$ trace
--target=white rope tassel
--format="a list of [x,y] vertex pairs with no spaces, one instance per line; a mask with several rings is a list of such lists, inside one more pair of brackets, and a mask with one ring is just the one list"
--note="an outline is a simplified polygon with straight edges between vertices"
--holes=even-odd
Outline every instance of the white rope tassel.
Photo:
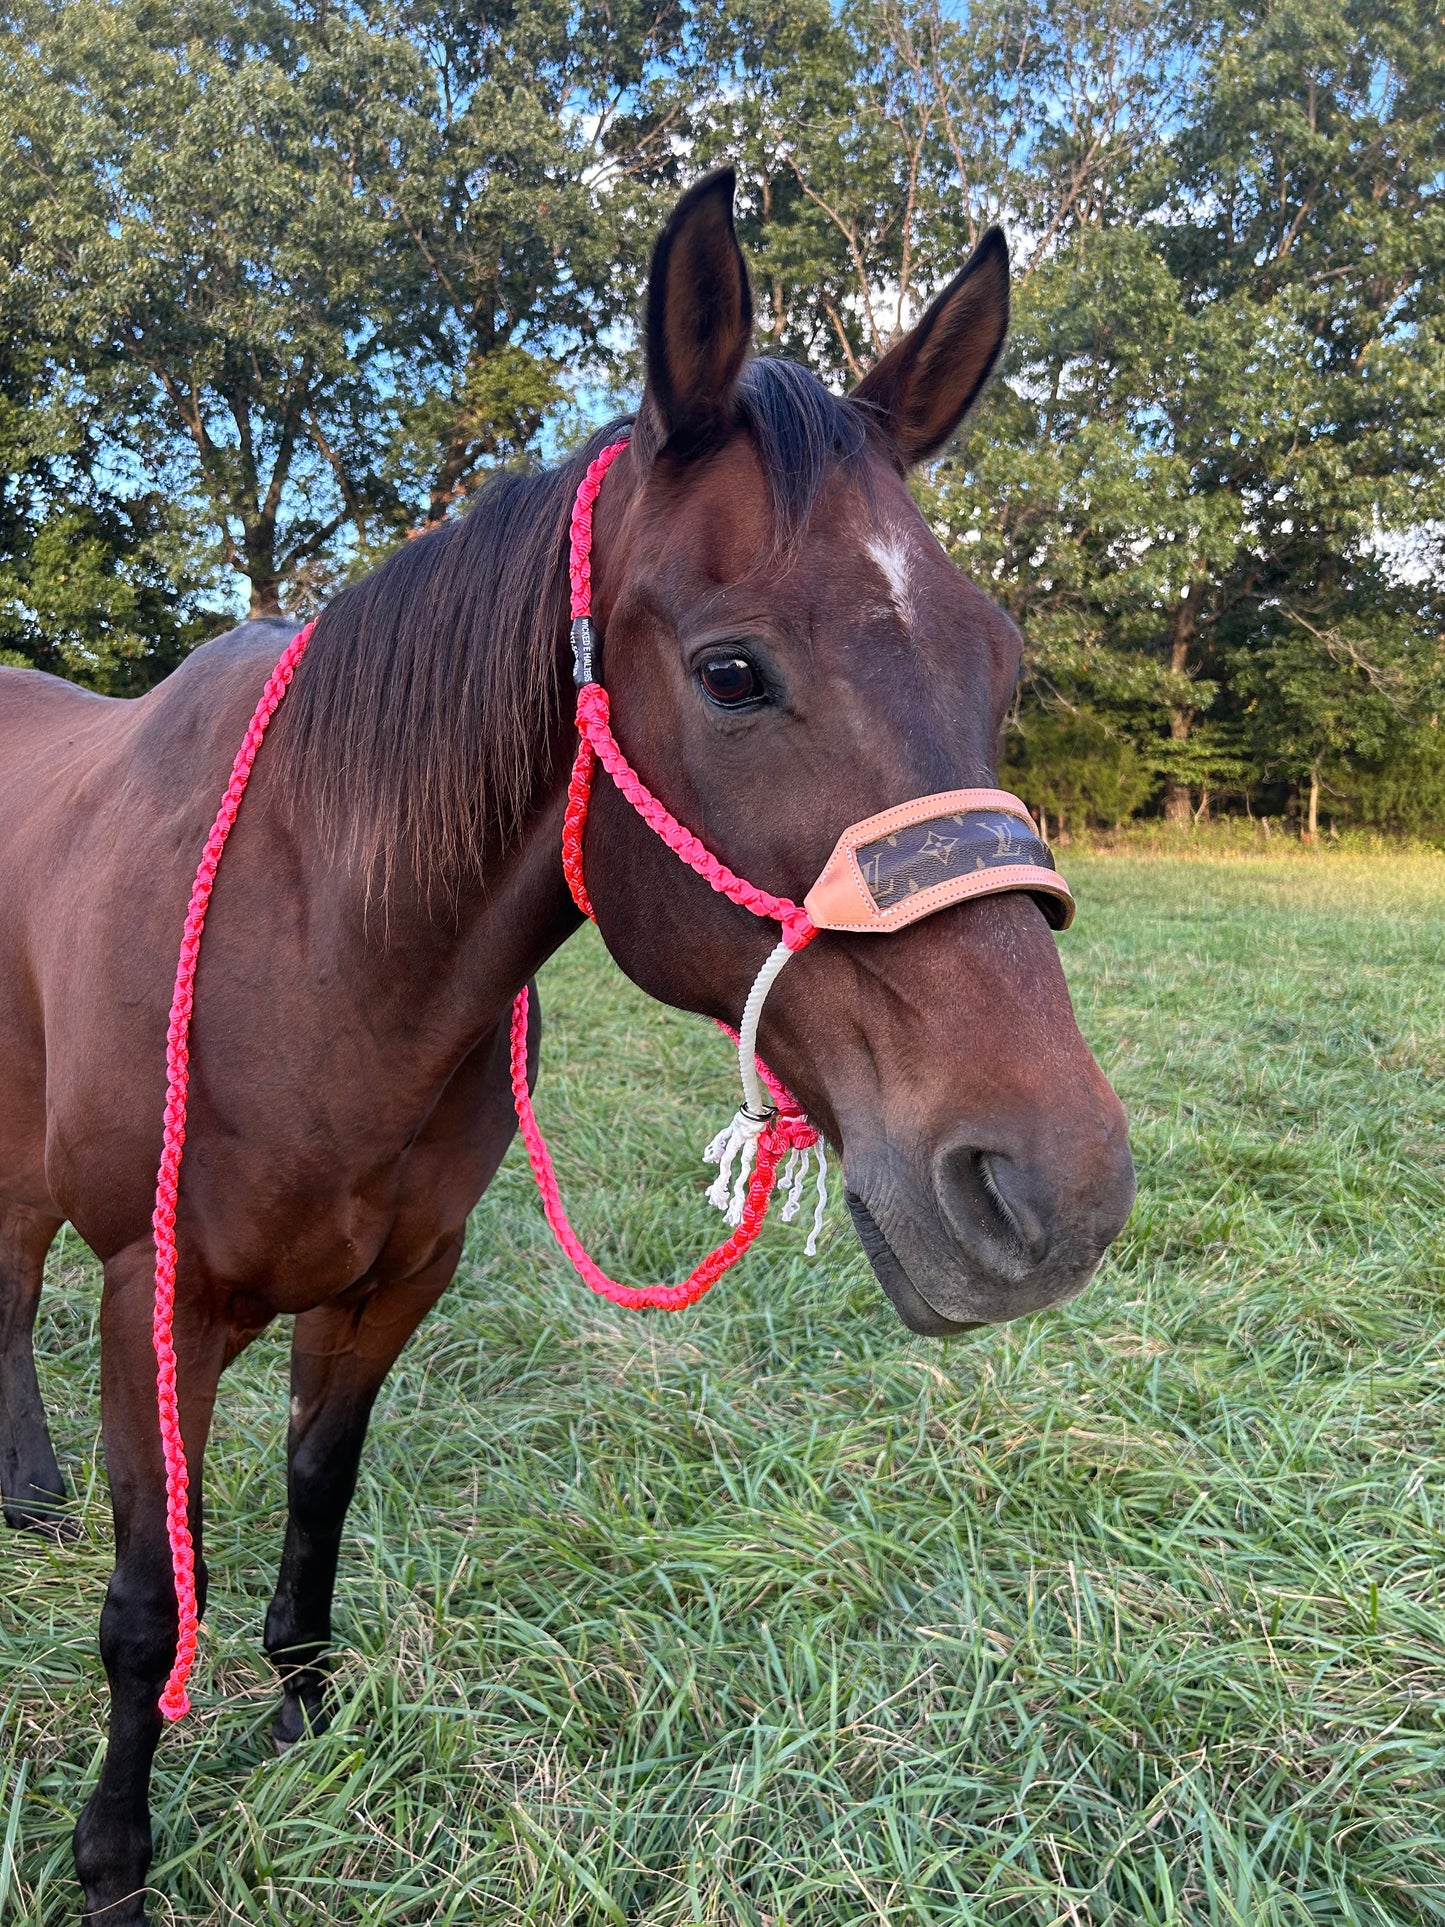
[[746,1196],[748,1180],[756,1160],[757,1141],[768,1120],[766,1116],[751,1117],[741,1108],[728,1124],[709,1143],[703,1155],[706,1162],[718,1164],[718,1175],[706,1194],[708,1202],[727,1215],[730,1223],[739,1223]]
[[827,1199],[827,1164],[824,1143],[820,1136],[816,1145],[807,1150],[792,1150],[782,1173],[781,1186],[786,1194],[780,1215],[784,1222],[793,1222],[798,1214],[808,1173],[816,1160],[816,1201],[811,1228],[805,1247],[805,1256],[817,1256],[817,1241],[822,1231]]
[[[741,1221],[752,1173],[756,1163],[758,1138],[777,1109],[758,1075],[756,1059],[757,1036],[763,1004],[779,974],[794,953],[781,941],[765,961],[748,995],[739,1029],[738,1060],[745,1101],[727,1125],[715,1135],[704,1152],[705,1161],[718,1165],[718,1174],[707,1192],[707,1200],[735,1226]],[[780,1216],[788,1223],[797,1217],[812,1159],[817,1159],[817,1201],[812,1226],[805,1248],[806,1255],[815,1257],[826,1204],[826,1156],[821,1138],[812,1150],[791,1150],[780,1178],[785,1197]]]
[[780,1214],[783,1221],[790,1223],[796,1218],[801,1202],[802,1191],[809,1165],[810,1153],[795,1148],[790,1153],[781,1175],[780,1188],[785,1192],[785,1200]]
[[811,1230],[805,1246],[805,1255],[811,1258],[817,1256],[817,1242],[822,1230],[827,1200],[826,1186],[827,1172],[827,1161],[824,1141],[820,1134],[813,1152],[817,1160],[817,1200]]

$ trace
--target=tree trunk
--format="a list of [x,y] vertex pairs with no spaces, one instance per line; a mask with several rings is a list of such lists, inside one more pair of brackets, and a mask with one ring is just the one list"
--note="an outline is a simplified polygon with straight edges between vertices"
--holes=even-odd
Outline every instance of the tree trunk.
[[[1164,816],[1170,824],[1186,829],[1191,828],[1195,822],[1191,787],[1174,776],[1167,778],[1164,801]],[[1193,710],[1171,709],[1170,714],[1170,741],[1182,744],[1187,742],[1194,714]],[[1175,655],[1182,655],[1182,650],[1176,648]]]
[[1171,778],[1166,784],[1164,803],[1165,818],[1170,824],[1187,829],[1193,825],[1194,817],[1191,788]]
[[476,456],[479,437],[472,433],[469,426],[459,421],[429,483],[427,514],[416,534],[424,533],[444,524],[464,490],[464,478]]
[[[280,593],[282,577],[277,565],[276,516],[270,503],[259,508],[248,502],[239,508],[243,526],[243,553],[236,561],[250,584],[249,618],[253,620],[281,616]],[[280,490],[274,485],[268,493],[279,500]]]
[[[1170,674],[1181,680],[1187,675],[1189,646],[1195,632],[1197,612],[1191,586],[1185,589],[1173,621],[1170,638]],[[1166,822],[1182,828],[1192,828],[1194,821],[1192,797],[1189,786],[1171,775],[1166,781],[1164,812]],[[1191,707],[1171,707],[1169,714],[1171,741],[1181,744],[1187,742],[1196,710]]]
[[1317,758],[1311,767],[1307,825],[1307,829],[1304,840],[1311,845],[1317,840],[1318,824],[1318,809],[1320,790],[1320,762]]
[[257,576],[251,576],[251,590],[248,614],[251,620],[282,616],[279,594],[279,582],[273,575]]

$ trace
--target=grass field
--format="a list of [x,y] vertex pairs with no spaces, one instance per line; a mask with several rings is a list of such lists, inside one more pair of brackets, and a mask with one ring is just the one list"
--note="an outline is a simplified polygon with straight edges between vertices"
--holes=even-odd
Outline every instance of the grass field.
[[[1445,1923],[1445,859],[1292,855],[1252,860],[1079,859],[1080,923],[1062,942],[1083,1026],[1131,1110],[1141,1190],[1133,1221],[1091,1292],[1065,1311],[942,1345],[908,1337],[872,1282],[837,1204],[819,1263],[782,1227],[697,1309],[667,1321],[617,1312],[584,1294],[553,1252],[516,1149],[474,1223],[461,1277],[384,1392],[343,1561],[339,1722],[280,1761],[266,1739],[274,1692],[257,1643],[282,1528],[285,1334],[260,1341],[228,1377],[208,1467],[213,1595],[195,1718],[164,1741],[156,1775],[156,1921],[833,1926],[837,1923]],[[7,1538],[0,1613],[0,1920],[51,1925],[75,1908],[67,1835],[99,1757],[105,1696],[94,1640],[110,1545],[97,1435],[97,1278],[73,1240],[53,1256],[41,1341],[58,1443],[83,1492],[83,1538],[65,1550]],[[587,938],[549,970],[543,1116],[583,1230],[635,1276],[674,1274],[713,1230],[687,1155],[732,1101],[726,1050],[696,1023],[643,1005]]]

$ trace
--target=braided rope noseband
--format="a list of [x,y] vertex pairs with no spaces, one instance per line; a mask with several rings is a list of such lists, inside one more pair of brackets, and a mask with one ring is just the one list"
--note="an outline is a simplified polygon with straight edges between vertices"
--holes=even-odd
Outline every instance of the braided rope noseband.
[[[510,1075],[516,1111],[549,1226],[578,1274],[591,1289],[623,1307],[676,1310],[693,1303],[754,1243],[786,1157],[784,1220],[795,1217],[811,1156],[818,1160],[818,1204],[807,1249],[814,1252],[825,1202],[826,1157],[819,1133],[755,1051],[762,1005],[783,967],[823,929],[887,932],[970,896],[1020,889],[1033,894],[1058,928],[1072,917],[1072,899],[1018,798],[995,790],[962,790],[914,800],[846,829],[802,906],[740,878],[704,847],[647,788],[611,734],[607,693],[595,678],[596,635],[591,616],[592,511],[604,477],[627,440],[606,447],[589,465],[573,504],[569,558],[579,744],[570,779],[562,842],[563,873],[579,910],[594,916],[583,873],[583,836],[597,763],[651,829],[715,890],[754,914],[779,923],[782,935],[754,982],[735,1033],[744,1103],[704,1153],[719,1168],[708,1199],[728,1214],[733,1230],[680,1284],[631,1288],[608,1277],[586,1253],[566,1217],[549,1153],[533,1111],[527,1076],[528,988],[516,993],[510,1020]],[[174,1332],[177,1276],[176,1209],[187,1121],[190,1025],[205,918],[221,857],[241,805],[258,749],[313,634],[311,622],[287,645],[258,700],[201,857],[185,916],[167,1032],[167,1088],[153,1222],[155,1253],[153,1342],[157,1363],[157,1406],[166,1477],[166,1520],[178,1613],[175,1659],[159,1702],[165,1719],[176,1721],[190,1709],[186,1688],[199,1643],[194,1548],[189,1520],[189,1475],[180,1421]]]

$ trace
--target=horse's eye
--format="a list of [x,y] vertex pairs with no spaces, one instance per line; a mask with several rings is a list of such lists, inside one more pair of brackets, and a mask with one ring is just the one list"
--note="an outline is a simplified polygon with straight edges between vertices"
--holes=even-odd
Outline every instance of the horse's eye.
[[763,681],[755,664],[744,655],[719,655],[704,659],[698,666],[697,674],[705,692],[715,702],[724,707],[738,707],[758,700],[765,693]]

